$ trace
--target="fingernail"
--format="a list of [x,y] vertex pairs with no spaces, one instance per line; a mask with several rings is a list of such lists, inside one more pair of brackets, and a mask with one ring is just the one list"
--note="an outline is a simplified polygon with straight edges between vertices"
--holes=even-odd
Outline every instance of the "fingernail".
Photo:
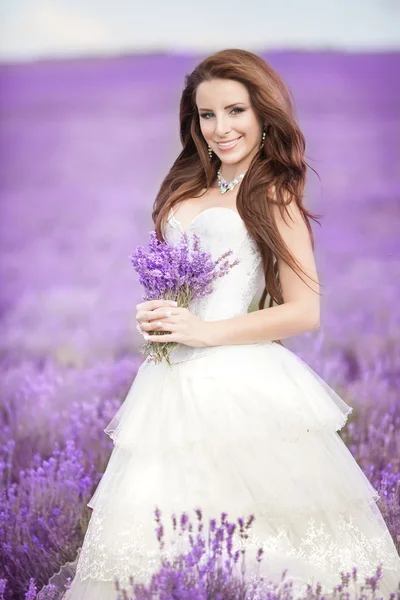
[[173,306],[177,306],[178,303],[175,301],[170,301],[170,305]]
[[147,334],[143,334],[143,338],[146,340],[149,339],[150,336]]

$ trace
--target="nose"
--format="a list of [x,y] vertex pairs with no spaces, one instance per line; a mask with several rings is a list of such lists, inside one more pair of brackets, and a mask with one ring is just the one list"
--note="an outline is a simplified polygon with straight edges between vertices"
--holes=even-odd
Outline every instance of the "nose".
[[216,136],[222,137],[228,133],[230,132],[229,117],[224,114],[216,117],[215,128],[215,132]]

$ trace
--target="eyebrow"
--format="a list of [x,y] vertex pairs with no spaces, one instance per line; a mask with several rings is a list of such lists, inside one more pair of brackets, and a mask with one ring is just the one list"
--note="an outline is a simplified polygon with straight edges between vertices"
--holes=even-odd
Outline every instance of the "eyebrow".
[[[236,102],[234,103],[229,105],[224,108],[227,109],[231,108],[236,105],[243,104],[241,105],[245,105],[245,103],[243,102]],[[212,110],[208,108],[198,108],[198,110],[205,111],[211,111],[212,113]]]

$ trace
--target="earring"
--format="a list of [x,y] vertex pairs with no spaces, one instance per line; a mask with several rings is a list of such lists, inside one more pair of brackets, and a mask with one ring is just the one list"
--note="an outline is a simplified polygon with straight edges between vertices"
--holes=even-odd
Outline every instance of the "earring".
[[266,135],[266,131],[264,129],[262,136],[262,138],[260,146],[261,148],[263,147]]
[[212,150],[210,146],[208,144],[208,149],[209,161],[213,160],[212,159]]

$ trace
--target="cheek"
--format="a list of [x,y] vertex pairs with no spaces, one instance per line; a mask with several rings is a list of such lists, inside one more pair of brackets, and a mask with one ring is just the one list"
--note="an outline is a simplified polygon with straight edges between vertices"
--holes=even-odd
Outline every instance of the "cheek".
[[212,130],[213,132],[212,125],[206,120],[201,120],[200,123],[200,129],[202,134],[205,139],[210,139],[212,136]]
[[243,122],[243,131],[246,135],[249,141],[253,141],[257,139],[261,134],[259,132],[260,128],[258,123],[254,116],[255,115],[249,115]]

